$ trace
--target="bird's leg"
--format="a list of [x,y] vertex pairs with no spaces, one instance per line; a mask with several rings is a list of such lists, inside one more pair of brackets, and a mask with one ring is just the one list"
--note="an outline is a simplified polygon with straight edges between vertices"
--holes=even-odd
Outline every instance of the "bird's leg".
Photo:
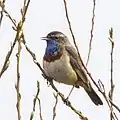
[[73,86],[70,91],[66,99],[68,99],[70,96],[75,86]]
[[79,88],[78,83],[80,81],[76,81],[75,84],[75,86],[74,84],[68,95],[66,99],[67,101],[70,96],[74,88],[74,87]]
[[68,100],[73,90],[74,86],[73,86],[68,95],[67,98],[64,99],[64,103],[68,105],[69,104],[70,104],[69,100]]
[[80,81],[76,81],[75,84],[75,86],[74,84],[68,95],[66,99],[67,101],[70,96],[74,88],[75,87],[79,88],[78,83]]

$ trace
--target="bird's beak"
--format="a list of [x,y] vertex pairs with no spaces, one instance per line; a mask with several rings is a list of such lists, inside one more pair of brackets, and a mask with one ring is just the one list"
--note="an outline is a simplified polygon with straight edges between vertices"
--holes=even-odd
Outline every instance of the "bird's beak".
[[46,37],[41,37],[42,40],[50,40]]

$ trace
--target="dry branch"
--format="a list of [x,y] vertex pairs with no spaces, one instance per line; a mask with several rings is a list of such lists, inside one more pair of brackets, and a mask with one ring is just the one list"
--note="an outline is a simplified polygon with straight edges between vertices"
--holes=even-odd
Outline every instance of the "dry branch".
[[[113,79],[113,51],[114,47],[113,34],[113,29],[112,27],[109,31],[109,39],[111,43],[111,54],[110,52],[111,58],[111,73],[110,71],[111,75],[111,81],[110,79],[111,87],[109,94],[109,97],[112,102],[113,98],[113,93],[115,85],[114,86]],[[110,120],[113,120],[113,116],[111,112],[110,113]],[[111,108],[113,111],[113,106],[111,103]]]
[[94,24],[95,12],[96,0],[93,0],[93,8],[92,15],[93,13],[92,18],[92,25],[90,33],[91,35],[89,44],[89,48],[87,60],[86,65],[87,67],[90,57],[90,55],[92,47],[93,33],[94,28]]
[[54,95],[56,94],[53,93],[54,96],[56,101],[55,100],[55,104],[53,108],[53,120],[55,120],[56,114],[56,109],[58,101],[58,94]]
[[20,101],[21,97],[20,90],[20,58],[21,46],[21,42],[19,38],[18,41],[18,53],[16,54],[17,60],[17,84],[15,86],[17,94],[17,104],[16,104],[18,116],[18,120],[22,119],[21,118],[20,111]]
[[78,47],[75,40],[75,37],[73,33],[70,20],[68,14],[67,5],[66,0],[62,0],[64,1],[64,5],[65,9],[66,18],[68,22],[69,29],[71,33],[73,40],[75,46],[80,59],[81,59]]
[[0,6],[2,9],[0,13],[1,14],[0,19],[0,28],[2,23],[3,18],[3,14],[5,6],[5,1],[7,0],[2,0],[4,1],[0,1]]
[[40,116],[40,120],[43,120],[42,116],[41,107],[41,103],[39,98],[37,98],[39,103],[39,108],[40,114],[39,112]]
[[37,92],[34,99],[33,100],[33,109],[31,113],[30,120],[33,120],[35,110],[36,102],[37,101],[40,90],[40,86],[38,80],[37,82]]

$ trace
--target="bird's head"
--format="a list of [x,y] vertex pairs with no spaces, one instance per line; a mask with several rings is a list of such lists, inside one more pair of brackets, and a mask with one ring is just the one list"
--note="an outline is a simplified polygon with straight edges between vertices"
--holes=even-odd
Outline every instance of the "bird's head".
[[46,49],[45,56],[54,56],[60,54],[58,53],[62,53],[63,49],[64,49],[66,44],[70,42],[69,41],[67,37],[62,33],[58,31],[52,31],[54,32],[50,32],[46,37],[42,37],[42,40],[46,40],[47,41],[47,45]]
[[52,31],[54,32],[50,32],[46,37],[42,37],[42,40],[46,40],[47,41],[47,45],[48,44],[54,43],[51,45],[55,45],[64,46],[68,41],[67,35],[66,37],[62,32],[56,31]]

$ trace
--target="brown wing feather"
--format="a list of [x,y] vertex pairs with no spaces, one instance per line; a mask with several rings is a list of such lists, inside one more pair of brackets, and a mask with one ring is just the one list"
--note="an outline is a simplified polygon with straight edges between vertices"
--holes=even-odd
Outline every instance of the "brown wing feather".
[[90,83],[88,79],[85,71],[82,65],[82,61],[81,63],[82,59],[80,58],[79,58],[77,53],[75,49],[70,45],[71,46],[65,46],[65,48],[68,53],[70,57],[70,61],[71,65],[75,71],[78,76],[78,80],[80,80],[80,83],[83,85],[80,85],[86,89],[92,88],[90,87]]

